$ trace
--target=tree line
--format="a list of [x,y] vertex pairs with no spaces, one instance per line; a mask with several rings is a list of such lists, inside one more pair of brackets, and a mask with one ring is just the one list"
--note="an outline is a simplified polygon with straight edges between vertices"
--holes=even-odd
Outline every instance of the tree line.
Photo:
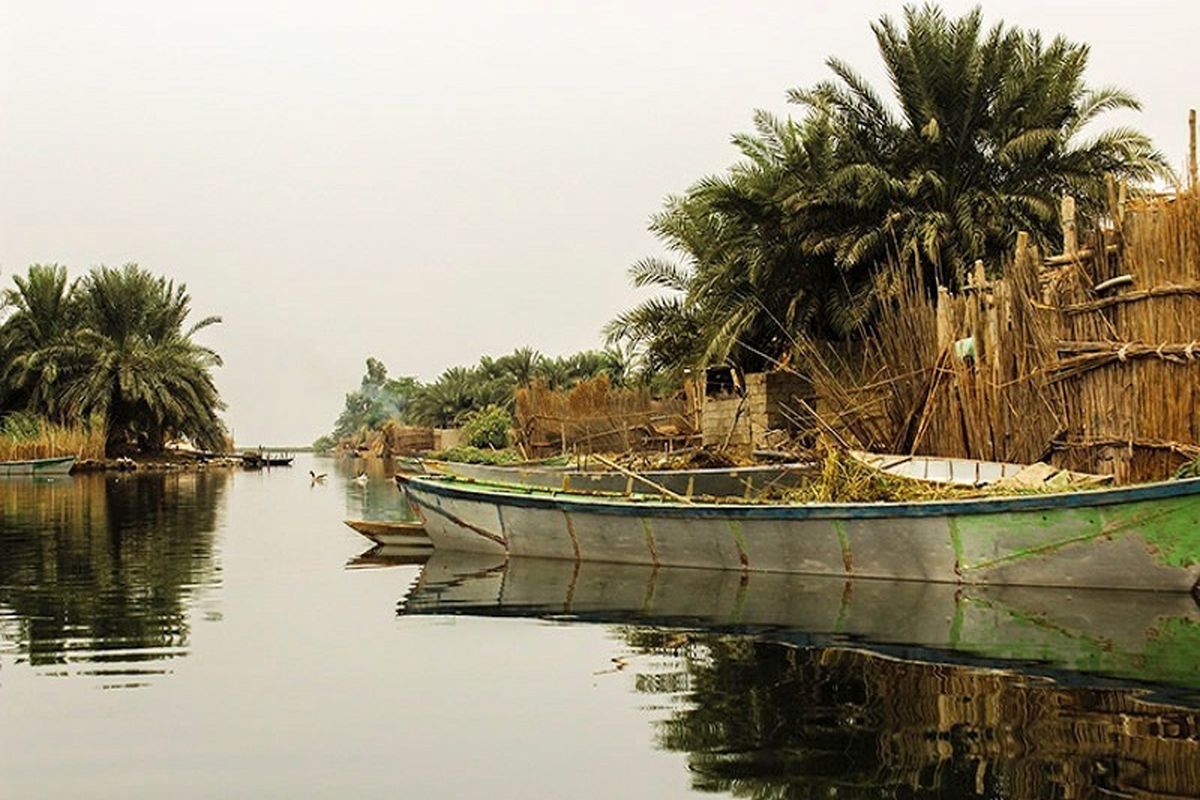
[[357,390],[347,393],[344,406],[331,433],[316,440],[314,448],[325,451],[340,443],[377,429],[389,421],[436,428],[460,427],[474,416],[495,408],[511,412],[516,390],[539,379],[552,389],[570,388],[581,381],[604,375],[614,387],[652,382],[656,376],[641,369],[628,355],[617,349],[590,350],[559,357],[546,356],[529,346],[499,357],[483,356],[476,365],[450,367],[433,381],[425,384],[410,376],[389,379],[386,365],[372,357],[367,359],[365,373]]
[[190,324],[191,298],[185,286],[155,275],[133,263],[120,267],[97,267],[72,282],[62,265],[32,265],[0,294],[0,418],[30,417],[62,425],[98,426],[104,429],[107,454],[161,450],[168,441],[185,436],[198,447],[221,451],[227,446],[227,430],[218,413],[225,408],[212,378],[212,370],[222,363],[218,354],[192,338],[200,331],[221,321],[213,315]]

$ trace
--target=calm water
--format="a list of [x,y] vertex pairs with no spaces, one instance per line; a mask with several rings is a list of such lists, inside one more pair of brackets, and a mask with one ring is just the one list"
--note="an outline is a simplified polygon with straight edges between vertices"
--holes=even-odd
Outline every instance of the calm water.
[[[439,554],[422,567],[401,553],[367,552],[366,541],[340,523],[346,517],[388,518],[403,513],[398,494],[376,464],[366,488],[349,482],[355,466],[301,460],[290,470],[172,475],[88,476],[50,482],[0,481],[0,798],[197,797],[684,797],[706,792],[746,798],[1200,796],[1200,614],[1190,597],[1020,590],[964,591],[948,587],[524,561],[511,563]],[[332,474],[324,486],[310,486],[308,467]]]

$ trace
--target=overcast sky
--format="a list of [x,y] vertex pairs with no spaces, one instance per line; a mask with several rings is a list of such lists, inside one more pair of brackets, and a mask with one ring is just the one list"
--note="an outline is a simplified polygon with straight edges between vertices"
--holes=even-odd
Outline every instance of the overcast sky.
[[[188,284],[197,315],[223,315],[224,323],[200,335],[226,359],[217,377],[239,445],[305,443],[331,428],[346,392],[357,385],[368,354],[382,359],[393,373],[432,379],[446,367],[529,344],[550,355],[599,346],[601,325],[637,299],[624,274],[634,259],[661,252],[645,225],[664,197],[734,160],[729,135],[749,128],[753,108],[789,112],[785,91],[826,77],[823,59],[834,53],[883,83],[868,21],[901,11],[901,2],[614,1],[594,2],[228,2],[0,0],[0,282],[33,262],[62,262],[77,276],[93,265],[135,262]],[[1122,85],[1143,100],[1144,113],[1109,117],[1148,131],[1175,166],[1182,166],[1186,147],[1186,110],[1200,104],[1197,2],[1018,1],[985,3],[985,16],[1091,43],[1090,83]],[[956,15],[974,4],[947,2]]]

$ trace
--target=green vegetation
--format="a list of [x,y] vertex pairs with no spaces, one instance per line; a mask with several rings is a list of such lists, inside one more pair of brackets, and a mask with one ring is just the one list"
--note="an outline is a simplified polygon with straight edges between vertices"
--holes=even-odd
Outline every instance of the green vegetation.
[[[386,367],[375,358],[367,358],[367,370],[358,391],[347,394],[345,405],[331,434],[320,437],[314,442],[314,449],[331,450],[340,442],[359,442],[389,421],[436,428],[448,428],[468,425],[474,420],[480,435],[479,446],[503,448],[507,446],[507,433],[516,390],[539,379],[552,388],[569,388],[582,381],[604,374],[614,386],[655,380],[654,372],[638,368],[636,360],[620,350],[586,351],[562,357],[548,357],[527,346],[500,357],[483,356],[476,366],[453,366],[429,384],[423,384],[411,377],[389,379]],[[502,414],[505,420],[503,442],[497,432]]]
[[501,406],[493,405],[471,413],[467,416],[462,430],[466,445],[473,447],[499,450],[509,447],[509,432],[513,422],[511,414]]
[[104,458],[106,438],[102,420],[94,420],[87,424],[55,424],[39,416],[25,412],[13,412],[0,419],[0,461],[46,458],[67,454],[87,459]]
[[518,453],[509,449],[500,450],[486,449],[470,446],[460,446],[430,453],[430,457],[435,459],[460,463],[499,465],[516,463],[522,460]]
[[191,299],[185,288],[130,263],[120,268],[96,267],[81,279],[68,284],[67,269],[56,265],[33,265],[0,296],[0,414],[10,417],[17,411],[46,421],[45,431],[104,431],[105,452],[158,451],[171,439],[186,437],[201,448],[224,449],[228,433],[217,413],[224,408],[210,373],[222,363],[216,352],[193,341],[195,333],[221,320],[211,316],[187,327]]
[[1083,219],[1101,216],[1106,202],[1106,176],[1140,183],[1168,174],[1164,160],[1145,135],[1125,126],[1094,132],[1090,128],[1106,111],[1139,108],[1133,96],[1114,87],[1090,88],[1084,81],[1088,47],[998,23],[986,30],[979,9],[953,20],[932,5],[906,8],[901,24],[885,17],[871,26],[891,83],[887,100],[847,63],[835,57],[826,61],[833,77],[812,87],[792,90],[788,98],[805,110],[797,121],[756,112],[754,133],[732,137],[742,159],[723,173],[702,179],[680,196],[670,198],[649,227],[680,260],[646,259],[631,267],[632,283],[667,290],[617,317],[605,330],[609,341],[644,349],[648,364],[659,369],[729,360],[753,370],[785,357],[798,337],[848,338],[870,323],[874,309],[873,277],[890,264],[920,271],[925,285],[961,289],[977,258],[994,270],[1011,251],[1018,231],[1027,231],[1044,250],[1061,248],[1058,208],[1064,192],[1075,196]]

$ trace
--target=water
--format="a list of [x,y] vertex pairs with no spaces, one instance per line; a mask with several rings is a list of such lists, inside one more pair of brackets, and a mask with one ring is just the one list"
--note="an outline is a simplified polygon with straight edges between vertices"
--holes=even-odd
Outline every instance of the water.
[[[700,793],[759,798],[1200,796],[1200,615],[1190,597],[1030,590],[959,591],[955,587],[840,581],[554,562],[512,562],[439,554],[422,567],[403,554],[374,551],[340,520],[350,517],[386,518],[404,513],[398,494],[375,463],[366,488],[350,482],[358,466],[302,458],[288,471],[78,477],[51,482],[0,481],[0,798],[111,797],[688,797]],[[330,474],[324,485],[310,485],[309,467]]]

